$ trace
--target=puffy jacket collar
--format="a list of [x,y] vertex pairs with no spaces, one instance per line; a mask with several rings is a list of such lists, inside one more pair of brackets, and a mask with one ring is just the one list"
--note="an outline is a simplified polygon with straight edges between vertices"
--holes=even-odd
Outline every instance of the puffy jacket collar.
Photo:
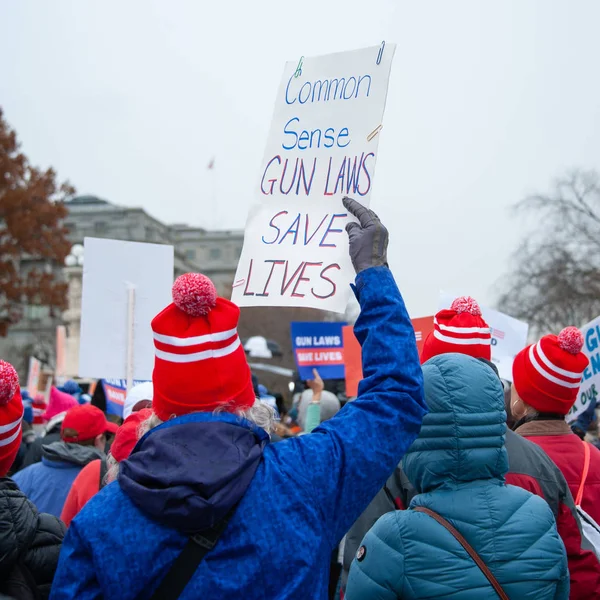
[[104,453],[92,446],[84,446],[77,444],[58,441],[56,442],[42,446],[42,462],[48,466],[58,468],[70,467],[74,465],[79,466],[84,466],[94,460],[104,457]]
[[515,432],[525,437],[532,436],[547,436],[570,435],[574,435],[570,427],[565,420],[534,420],[523,424],[516,429]]
[[433,358],[423,365],[425,400],[430,412],[424,418],[419,437],[413,444],[404,458],[403,465],[406,474],[419,493],[428,492],[440,487],[456,487],[462,482],[494,479],[503,479],[508,470],[508,459],[504,443],[506,429],[503,390],[499,379],[488,366],[477,360],[462,354],[444,354]]
[[267,433],[248,421],[227,413],[215,415],[208,413],[193,413],[164,423],[148,432],[137,444],[129,458],[121,463],[118,481],[123,491],[140,509],[159,522],[189,535],[210,528],[223,519],[244,495],[262,458],[263,450],[269,440]]

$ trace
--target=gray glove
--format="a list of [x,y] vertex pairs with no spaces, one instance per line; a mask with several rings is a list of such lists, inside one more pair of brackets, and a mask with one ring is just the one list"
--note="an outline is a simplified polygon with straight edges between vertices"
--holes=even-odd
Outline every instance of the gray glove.
[[357,274],[371,267],[382,266],[388,266],[387,259],[387,251],[389,234],[386,228],[375,213],[350,197],[343,197],[343,206],[358,219],[359,223],[353,222],[347,224],[346,228],[349,238],[349,249],[351,259]]

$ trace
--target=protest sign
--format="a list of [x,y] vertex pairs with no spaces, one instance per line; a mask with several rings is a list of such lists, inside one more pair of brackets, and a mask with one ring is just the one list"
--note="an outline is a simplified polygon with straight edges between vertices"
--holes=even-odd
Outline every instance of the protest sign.
[[153,334],[150,325],[152,318],[171,302],[171,289],[173,281],[173,264],[174,258],[172,246],[90,238],[84,238],[85,258],[83,277],[79,371],[80,377],[151,380],[154,358]]
[[[101,382],[104,392],[106,400],[106,413],[116,415],[122,418],[123,414],[123,407],[127,394],[127,379],[102,379]],[[145,382],[140,380],[134,380],[133,385],[137,385]]]
[[[512,382],[512,366],[515,355],[527,345],[528,324],[503,313],[480,305],[482,316],[491,329],[491,350],[492,362],[498,367],[500,378]],[[445,292],[441,292],[439,309],[449,309],[453,301],[458,297]]]
[[355,335],[353,326],[343,326],[343,335],[344,351],[345,367],[346,397],[351,398],[357,396],[358,392],[358,386],[362,378],[362,368],[361,347]]
[[354,275],[348,253],[348,240],[344,229],[350,218],[342,204],[343,196],[348,195],[369,206],[391,65],[396,45],[388,44],[383,46],[287,62],[276,100],[274,113],[252,206],[247,221],[243,248],[233,286],[232,300],[240,306],[302,306],[344,313]]
[[300,379],[306,380],[315,378],[312,371],[316,367],[322,379],[343,379],[345,375],[344,366],[344,349],[342,329],[346,324],[339,322],[291,322],[291,329],[292,345]]
[[63,324],[56,327],[56,350],[55,373],[56,380],[64,380],[66,376],[66,328]]
[[598,394],[600,390],[600,317],[598,317],[580,329],[584,338],[583,353],[589,358],[590,363],[584,372],[581,385],[576,401],[567,416],[567,421],[575,420],[578,416],[588,408],[592,400],[599,401]]
[[[344,354],[346,386],[346,393],[348,397],[356,396],[358,392],[358,385],[363,377],[362,370],[361,347],[354,334],[353,326],[343,326],[343,332]],[[427,337],[434,329],[433,320],[433,316],[412,319],[418,353],[421,354],[424,342]]]
[[27,390],[32,399],[36,397],[35,396],[38,392],[38,385],[40,377],[41,369],[41,362],[34,357],[30,357],[29,362],[29,366],[27,384]]

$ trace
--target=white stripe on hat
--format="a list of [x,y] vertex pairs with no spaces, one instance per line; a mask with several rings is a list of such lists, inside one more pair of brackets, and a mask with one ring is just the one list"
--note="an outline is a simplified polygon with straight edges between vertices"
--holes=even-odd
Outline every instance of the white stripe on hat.
[[6,425],[4,425],[0,426],[0,434],[6,433],[14,429],[22,420],[24,412],[23,412],[19,418],[13,422]]
[[490,327],[464,327],[448,326],[438,323],[437,319],[438,318],[434,317],[434,324],[438,326],[440,330],[452,333],[467,334],[477,333],[482,334],[490,334],[491,332]]
[[434,330],[433,334],[435,338],[441,341],[457,345],[491,345],[491,338],[483,339],[485,338],[459,338],[447,336],[444,335],[437,330]]
[[0,447],[8,445],[14,441],[18,436],[21,430],[21,424],[19,421],[18,427],[14,434],[4,439],[0,439]]
[[210,349],[203,351],[190,354],[177,354],[155,349],[156,357],[169,362],[184,363],[197,362],[213,358],[219,358],[233,353],[241,344],[239,337],[236,337],[235,341],[231,344],[225,347],[217,349]]
[[569,371],[561,368],[555,365],[547,358],[542,349],[540,341],[536,345],[536,349],[539,356],[544,364],[553,371],[568,378],[580,380],[583,374]]
[[[536,370],[540,374],[546,379],[554,383],[563,387],[570,388],[579,388],[581,384],[581,380],[575,383],[568,382],[560,379],[551,374],[539,364],[535,356],[534,350],[535,346],[531,345],[529,351],[529,358],[532,364]],[[580,379],[581,379],[581,375],[579,375]]]
[[156,333],[154,333],[154,339],[159,342],[179,347],[183,347],[197,345],[206,343],[223,341],[231,337],[237,333],[237,328],[235,328],[230,330],[193,337],[183,338]]

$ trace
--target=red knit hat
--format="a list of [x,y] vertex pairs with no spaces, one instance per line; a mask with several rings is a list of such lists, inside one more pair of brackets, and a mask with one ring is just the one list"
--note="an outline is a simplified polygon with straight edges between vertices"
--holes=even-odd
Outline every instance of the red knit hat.
[[584,342],[583,334],[575,327],[568,327],[558,335],[546,335],[536,344],[527,347],[518,353],[513,363],[513,383],[520,398],[527,404],[541,412],[567,414],[576,400],[584,370],[589,365],[589,358],[581,352]]
[[477,358],[484,358],[491,361],[491,329],[484,320],[478,303],[472,297],[461,297],[454,300],[450,309],[440,310],[434,318],[434,330],[429,334],[424,343],[421,355],[421,364],[435,356],[448,353],[461,353]]
[[131,414],[118,429],[111,447],[110,452],[114,459],[119,462],[128,458],[136,444],[139,438],[138,431],[142,422],[150,417],[153,412],[151,408],[145,408]]
[[23,406],[20,392],[18,375],[12,365],[0,359],[0,476],[5,476],[8,472],[13,463],[21,443],[22,431]]
[[153,410],[161,420],[167,420],[173,415],[177,416],[198,411],[210,412],[220,406],[226,405],[227,410],[246,409],[253,405],[255,400],[250,371],[237,331],[237,326],[240,312],[238,307],[228,300],[218,297],[214,284],[205,275],[189,273],[181,276],[175,281],[172,291],[173,302],[152,320],[155,349],[155,363],[152,380],[154,387]]

